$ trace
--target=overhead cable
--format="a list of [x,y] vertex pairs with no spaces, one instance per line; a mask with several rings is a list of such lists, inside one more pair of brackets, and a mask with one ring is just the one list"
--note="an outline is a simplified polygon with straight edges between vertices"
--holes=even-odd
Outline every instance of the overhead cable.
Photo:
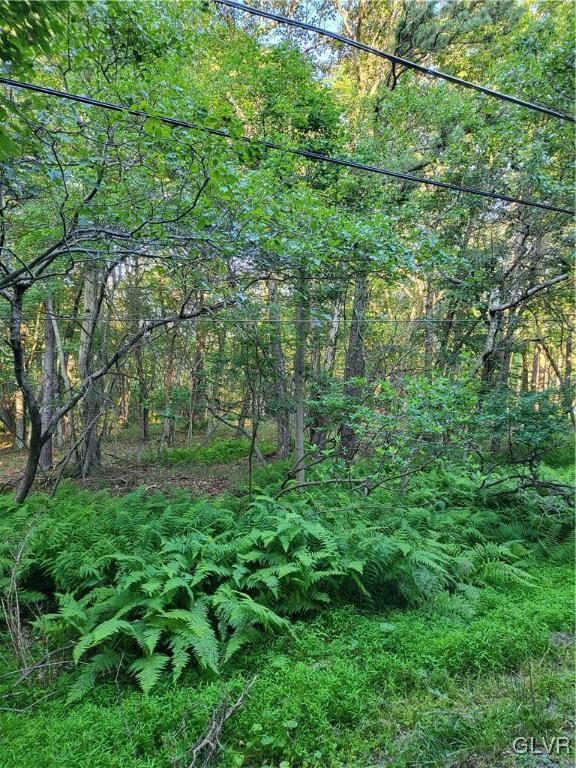
[[35,84],[4,77],[0,77],[0,82],[12,88],[22,89],[46,95],[122,113],[141,118],[158,121],[169,125],[203,132],[208,134],[310,159],[315,161],[333,164],[418,184],[435,187],[515,204],[571,215],[573,210],[551,204],[461,185],[423,177],[332,156],[326,155],[306,149],[283,146],[273,142],[244,136],[235,136],[226,131],[167,116],[149,114],[144,111],[120,105]]
[[450,74],[417,63],[394,54],[389,53],[323,28],[278,14],[266,11],[229,0],[211,0],[216,4],[230,7],[252,15],[255,15],[272,20],[280,24],[288,25],[308,31],[330,38],[347,45],[388,60],[392,62],[417,71],[425,75],[441,79],[469,89],[475,90],[491,97],[533,110],[560,119],[574,123],[576,121],[574,117],[559,111],[506,94],[484,86],[470,82]]

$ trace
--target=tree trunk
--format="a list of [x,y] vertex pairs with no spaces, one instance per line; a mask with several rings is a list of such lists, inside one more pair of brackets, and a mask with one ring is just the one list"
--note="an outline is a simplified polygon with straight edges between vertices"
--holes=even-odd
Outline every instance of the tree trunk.
[[[175,382],[175,350],[177,331],[175,328],[170,336],[167,355],[166,392],[166,398],[165,403],[167,411],[170,408],[172,395]],[[163,447],[172,441],[173,431],[172,426],[174,420],[167,414],[163,420],[161,439],[161,446]]]
[[290,439],[291,435],[290,424],[290,402],[285,361],[282,343],[282,333],[277,301],[277,288],[274,280],[268,280],[268,295],[269,317],[272,323],[271,351],[275,366],[274,387],[274,394],[277,429],[277,443],[276,458],[285,460],[290,454]]
[[243,396],[240,413],[238,419],[237,427],[234,436],[234,440],[239,440],[246,436],[245,429],[246,420],[248,416],[250,409],[251,394],[249,388],[245,392]]
[[569,390],[571,386],[572,370],[572,329],[569,329],[566,340],[565,355],[564,380],[564,384]]
[[438,346],[438,356],[437,365],[439,370],[444,375],[449,375],[451,367],[451,359],[454,353],[449,348],[450,337],[454,329],[459,327],[454,322],[457,310],[452,301],[451,301],[443,323],[441,325],[439,332],[441,335]]
[[528,392],[529,388],[529,379],[528,356],[526,350],[522,350],[522,364],[521,387],[521,392],[524,393]]
[[17,490],[15,498],[16,504],[24,501],[30,490],[34,481],[38,468],[42,446],[42,419],[39,405],[26,373],[24,351],[22,340],[22,310],[24,289],[16,285],[12,307],[12,316],[10,326],[10,346],[13,352],[14,370],[15,378],[23,399],[27,411],[29,415],[31,427],[28,448],[28,455],[23,477]]
[[531,390],[534,392],[538,391],[540,374],[540,351],[538,343],[535,343],[534,348],[532,364],[531,386]]
[[499,383],[503,386],[508,386],[509,382],[512,361],[512,357],[514,349],[514,337],[519,320],[519,316],[516,312],[511,311],[508,317],[506,329],[501,346],[501,360],[499,378]]
[[489,317],[489,327],[482,359],[481,388],[483,393],[489,392],[494,382],[495,373],[497,368],[497,337],[499,333],[501,320],[499,312],[494,312],[490,310]]
[[[362,394],[362,387],[354,380],[363,377],[365,372],[364,339],[366,328],[366,314],[369,296],[367,274],[357,276],[355,287],[352,316],[344,373],[344,396],[350,406],[357,404]],[[342,451],[347,460],[352,459],[358,449],[358,439],[352,423],[346,423],[341,427],[340,434]]]
[[[315,374],[312,380],[312,397],[320,400],[334,369],[337,340],[343,306],[339,298],[334,307],[329,325],[326,343],[322,360],[315,369]],[[315,414],[310,424],[310,444],[317,446],[320,451],[326,444],[330,423],[330,419],[320,408],[320,412]]]
[[565,408],[569,413],[573,426],[576,427],[576,415],[574,407],[572,384],[572,329],[569,327],[566,341],[564,375],[562,390],[563,388],[563,403]]
[[25,401],[22,391],[18,389],[15,395],[15,428],[13,448],[18,451],[26,449],[26,436]]
[[[53,300],[48,298],[45,305],[46,314],[45,325],[45,345],[43,363],[42,402],[41,420],[43,431],[47,429],[54,411],[56,390],[55,385],[55,342],[54,329],[52,321],[53,311]],[[52,439],[50,436],[41,448],[40,468],[46,471],[53,469],[53,450]]]
[[295,314],[296,340],[294,363],[294,390],[295,412],[295,452],[296,468],[295,479],[298,484],[305,483],[304,449],[305,401],[305,360],[307,333],[309,322],[309,306],[304,271],[300,268],[297,289]]
[[120,393],[119,422],[124,425],[128,423],[130,410],[130,392],[128,386],[126,374],[120,370],[120,366],[117,363],[117,374],[120,381]]
[[[100,380],[96,385],[92,384],[88,389],[81,403],[81,418],[82,442],[79,449],[80,471],[82,477],[88,476],[98,471],[101,467],[101,437],[99,429],[99,420],[101,412],[103,391]],[[93,369],[95,339],[98,319],[101,302],[99,295],[100,291],[100,269],[92,266],[87,269],[84,286],[84,316],[81,328],[78,361],[78,370],[81,381],[88,379]]]
[[226,361],[226,327],[218,330],[217,334],[218,344],[218,349],[214,366],[214,370],[212,386],[212,401],[216,409],[221,409],[221,401],[222,379],[224,374]]
[[435,342],[435,335],[433,319],[434,311],[434,292],[431,278],[427,280],[425,310],[425,317],[426,321],[425,330],[424,355],[424,370],[426,378],[431,378],[433,370]]
[[148,386],[144,366],[142,343],[138,343],[135,349],[135,359],[138,382],[138,408],[141,438],[144,442],[149,440],[149,421],[148,392]]
[[[54,341],[60,374],[65,396],[70,399],[72,387],[68,367],[70,360],[69,355],[65,352],[63,343],[56,317],[52,314],[51,319],[54,337]],[[62,439],[74,437],[74,418],[73,411],[70,411],[59,424],[59,428]]]
[[342,308],[342,303],[339,298],[335,304],[330,323],[324,357],[323,367],[326,372],[332,375],[334,368],[336,352],[338,333],[341,320]]
[[204,352],[206,339],[206,335],[204,331],[200,329],[196,329],[196,342],[192,370],[192,400],[190,412],[190,430],[192,434],[195,426],[196,427],[205,419],[206,407],[205,374],[204,369]]

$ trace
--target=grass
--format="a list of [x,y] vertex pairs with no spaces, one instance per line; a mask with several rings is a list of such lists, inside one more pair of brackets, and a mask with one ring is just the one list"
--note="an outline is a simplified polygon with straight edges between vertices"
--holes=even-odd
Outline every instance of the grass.
[[[111,682],[96,689],[87,699],[72,707],[65,706],[66,673],[47,687],[26,688],[16,706],[23,709],[49,692],[52,696],[21,713],[5,712],[1,720],[0,763],[3,768],[52,768],[61,765],[83,768],[160,768],[190,764],[190,749],[200,735],[224,689],[237,693],[245,679],[258,676],[246,705],[226,725],[219,764],[224,768],[239,766],[366,768],[373,766],[468,766],[487,767],[538,764],[509,753],[515,736],[549,737],[567,732],[572,700],[572,653],[570,647],[553,642],[554,633],[571,632],[573,602],[570,566],[551,566],[533,560],[529,567],[537,586],[508,585],[505,589],[484,588],[474,617],[466,621],[421,610],[370,612],[344,607],[327,610],[311,621],[297,623],[295,632],[241,656],[221,680],[201,678],[191,671],[177,684],[164,682],[148,696]],[[572,764],[567,760],[539,765]]]

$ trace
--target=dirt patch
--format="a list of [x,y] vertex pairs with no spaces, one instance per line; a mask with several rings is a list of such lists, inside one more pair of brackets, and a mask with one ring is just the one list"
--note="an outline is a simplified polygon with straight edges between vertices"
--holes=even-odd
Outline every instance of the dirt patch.
[[[141,487],[168,492],[178,489],[185,489],[196,495],[216,495],[231,491],[246,475],[246,459],[240,459],[231,463],[206,466],[190,462],[170,466],[150,458],[150,454],[143,455],[142,443],[118,442],[106,446],[103,455],[103,468],[96,474],[87,478],[77,478],[65,473],[66,478],[80,488],[93,490],[106,489],[113,495],[120,495]],[[15,451],[7,445],[0,445],[0,492],[10,492],[17,486],[26,458],[26,451]],[[51,488],[56,478],[55,472],[51,478],[45,479],[39,474],[33,490],[44,491]],[[62,457],[56,456],[57,461]]]
[[183,464],[173,468],[160,465],[135,463],[121,465],[109,464],[98,474],[85,479],[74,478],[73,482],[79,487],[86,489],[107,489],[112,495],[120,495],[140,487],[168,492],[177,489],[185,489],[196,495],[217,495],[231,490],[235,483],[242,475],[241,466],[228,465],[217,465],[207,468],[191,464]]

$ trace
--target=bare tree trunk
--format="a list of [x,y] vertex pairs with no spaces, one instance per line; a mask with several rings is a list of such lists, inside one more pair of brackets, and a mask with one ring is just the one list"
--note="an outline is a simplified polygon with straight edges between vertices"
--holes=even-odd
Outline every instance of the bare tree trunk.
[[563,386],[563,395],[564,407],[569,413],[573,426],[576,427],[576,414],[573,406],[574,402],[573,398],[572,381],[572,336],[573,330],[569,327],[566,341],[565,354],[565,360]]
[[298,484],[305,483],[304,450],[305,398],[305,358],[307,333],[309,322],[309,306],[304,271],[300,268],[297,290],[295,315],[296,337],[296,342],[294,360],[294,389],[295,411],[295,452],[296,468],[295,479]]
[[[207,420],[206,431],[203,440],[206,445],[215,428],[217,420],[213,412],[222,410],[222,401],[221,394],[226,362],[226,328],[223,327],[217,330],[217,349],[210,372],[210,385],[206,384],[206,398]],[[189,433],[189,444],[192,436]]]
[[[175,382],[175,348],[177,332],[175,327],[170,336],[169,341],[167,356],[166,393],[166,398],[165,402],[167,410],[169,408]],[[161,446],[163,447],[170,442],[173,434],[172,425],[173,419],[166,415],[163,421],[161,440]]]
[[529,389],[529,379],[528,356],[526,350],[522,350],[522,365],[521,388],[521,392],[526,393]]
[[[45,344],[43,364],[42,403],[42,431],[46,430],[51,420],[55,404],[55,339],[52,319],[53,313],[53,303],[52,298],[47,298],[45,305],[46,316],[45,323]],[[52,440],[50,436],[42,446],[40,458],[40,467],[45,471],[53,469],[53,449]]]
[[234,436],[234,440],[239,440],[246,436],[245,427],[246,422],[250,409],[251,394],[249,389],[247,389],[243,396],[240,412],[236,429]]
[[290,424],[290,402],[285,361],[282,343],[282,333],[277,301],[277,288],[274,280],[268,280],[268,295],[269,317],[272,322],[272,329],[271,350],[275,368],[274,384],[275,388],[274,394],[277,426],[277,444],[276,457],[281,460],[290,456],[290,439],[291,435]]
[[[80,464],[80,472],[83,478],[101,469],[101,439],[98,422],[102,406],[103,391],[100,380],[96,385],[92,384],[87,391],[81,405],[81,417],[82,439],[79,452]],[[87,380],[93,369],[95,339],[101,302],[100,297],[100,271],[98,267],[90,266],[86,273],[84,287],[84,316],[81,328],[78,361],[78,372],[82,381]]]
[[203,421],[205,417],[206,407],[205,377],[204,366],[204,352],[206,339],[206,335],[204,331],[200,329],[196,329],[196,342],[192,370],[192,401],[190,413],[190,429],[191,433],[198,424]]
[[226,356],[226,328],[222,328],[217,331],[218,349],[215,362],[212,386],[212,401],[217,410],[221,408],[221,401],[222,379],[225,370]]
[[424,356],[424,371],[427,378],[430,378],[432,375],[434,359],[435,341],[435,335],[433,319],[434,313],[434,292],[431,278],[427,281],[425,305],[425,316],[426,320],[425,331]]
[[450,301],[448,310],[438,332],[440,336],[438,347],[438,353],[437,366],[443,375],[448,375],[451,368],[451,356],[452,352],[449,347],[450,340],[453,330],[459,325],[454,323],[457,310],[453,301]]
[[129,419],[130,405],[130,392],[127,383],[126,373],[121,371],[119,366],[117,363],[117,373],[120,383],[120,395],[119,414],[118,416],[120,423],[124,425],[128,423]]
[[572,371],[572,350],[573,346],[572,341],[572,329],[568,329],[568,332],[566,340],[565,357],[564,380],[565,387],[569,389],[571,387]]
[[499,290],[495,288],[490,293],[488,312],[489,316],[489,323],[482,360],[481,385],[483,392],[488,392],[493,384],[496,369],[497,345],[498,336],[501,329],[501,312],[493,307],[498,307],[500,296]]
[[[51,319],[54,337],[54,340],[60,375],[66,397],[70,399],[72,387],[68,369],[69,357],[65,352],[56,317],[52,314]],[[74,437],[74,416],[71,410],[59,424],[60,437],[63,441],[66,438]]]
[[[341,320],[342,308],[342,301],[338,298],[334,307],[329,325],[326,343],[322,360],[314,370],[315,374],[312,380],[312,398],[317,399],[321,398],[323,392],[334,369],[338,332]],[[320,412],[315,414],[311,420],[310,427],[310,443],[321,449],[325,446],[327,439],[330,423],[330,418],[320,408]]]
[[13,448],[18,451],[26,449],[26,425],[25,412],[26,412],[24,396],[21,390],[17,389],[15,396],[15,428]]
[[518,325],[519,317],[517,313],[513,311],[509,314],[506,329],[501,346],[501,363],[499,381],[502,386],[508,386],[512,361],[512,357],[514,349],[514,336]]
[[14,399],[10,394],[7,380],[5,380],[0,382],[0,425],[7,430],[10,434],[14,435],[15,431],[15,426]]
[[24,473],[16,493],[15,499],[16,503],[21,503],[26,498],[33,484],[39,464],[42,445],[42,419],[39,405],[32,386],[28,379],[25,367],[24,349],[22,342],[22,310],[24,289],[16,285],[12,307],[12,315],[10,327],[10,344],[13,354],[15,378],[24,401],[30,420],[31,427],[28,448],[28,455]]
[[532,364],[531,386],[531,390],[534,392],[538,391],[539,386],[540,370],[540,351],[538,343],[535,343],[534,348]]
[[135,349],[135,359],[138,382],[138,407],[141,437],[143,441],[149,440],[149,421],[148,392],[148,386],[144,366],[144,361],[143,356],[142,345],[140,342]]
[[[362,395],[362,388],[355,380],[363,377],[365,372],[364,341],[366,329],[366,314],[369,296],[367,274],[361,274],[356,278],[352,316],[344,373],[344,397],[353,405]],[[342,450],[345,457],[350,460],[355,454],[358,448],[358,440],[353,425],[346,422],[341,428],[340,435]]]
[[330,323],[324,357],[323,368],[327,373],[332,374],[334,368],[338,335],[341,320],[342,310],[342,303],[339,298],[335,304]]

